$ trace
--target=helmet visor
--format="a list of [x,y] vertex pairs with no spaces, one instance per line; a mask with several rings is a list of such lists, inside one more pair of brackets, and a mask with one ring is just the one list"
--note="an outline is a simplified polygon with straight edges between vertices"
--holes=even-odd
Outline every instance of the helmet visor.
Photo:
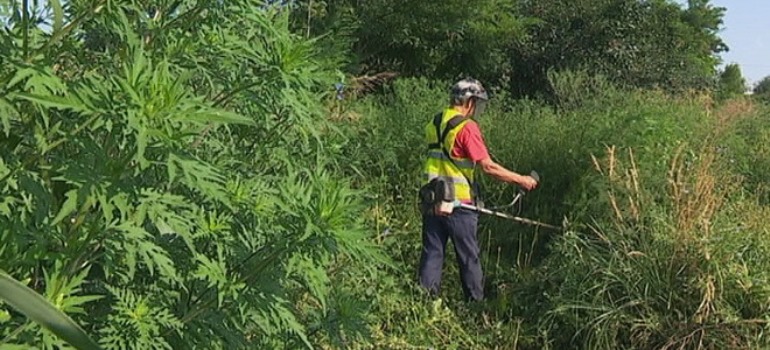
[[488,102],[487,100],[479,99],[475,99],[475,105],[473,115],[475,117],[477,117],[483,114],[486,108]]

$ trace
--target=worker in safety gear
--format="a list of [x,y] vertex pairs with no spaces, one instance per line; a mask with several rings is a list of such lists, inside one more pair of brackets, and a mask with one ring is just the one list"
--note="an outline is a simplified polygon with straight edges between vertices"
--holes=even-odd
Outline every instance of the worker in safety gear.
[[[427,158],[424,164],[423,189],[430,185],[441,189],[433,191],[432,195],[446,196],[444,204],[454,201],[478,206],[479,193],[476,181],[476,166],[485,173],[501,181],[518,185],[527,190],[533,190],[538,184],[534,178],[511,171],[493,161],[490,157],[478,124],[472,118],[481,116],[488,101],[488,95],[481,83],[469,77],[458,82],[451,88],[449,106],[432,118],[425,128],[426,140],[428,144]],[[478,212],[458,207],[442,210],[423,200],[422,233],[422,249],[419,270],[419,284],[435,296],[439,292],[447,239],[452,239],[458,263],[465,299],[482,300],[484,296],[482,270],[479,258],[480,251],[477,239]]]

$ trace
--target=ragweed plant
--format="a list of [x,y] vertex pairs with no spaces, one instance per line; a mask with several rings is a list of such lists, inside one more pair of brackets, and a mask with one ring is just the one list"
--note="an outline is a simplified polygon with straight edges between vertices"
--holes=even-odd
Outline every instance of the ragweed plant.
[[[0,257],[0,267],[45,296],[47,300],[76,321],[106,349],[236,348],[240,347],[281,348],[311,347],[335,339],[338,343],[359,337],[366,330],[357,320],[368,312],[357,292],[336,286],[338,260],[365,264],[378,255],[366,242],[362,223],[357,219],[361,206],[358,193],[348,187],[324,148],[324,125],[322,97],[336,71],[315,56],[313,40],[297,37],[288,30],[288,14],[280,8],[246,0],[233,2],[155,1],[74,1],[42,5],[25,1],[12,9],[3,39],[0,110]],[[5,306],[0,306],[5,317],[0,335],[1,343],[49,348],[64,346],[64,342]],[[40,24],[49,19],[56,25],[46,29]]]

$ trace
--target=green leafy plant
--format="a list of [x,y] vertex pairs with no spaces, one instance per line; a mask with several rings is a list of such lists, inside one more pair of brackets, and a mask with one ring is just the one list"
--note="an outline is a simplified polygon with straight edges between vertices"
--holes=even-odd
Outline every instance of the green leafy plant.
[[[31,320],[41,325],[54,334],[73,346],[80,350],[96,350],[101,349],[97,343],[92,340],[84,330],[61,310],[33,290],[27,287],[4,272],[0,271],[0,297],[6,303],[26,316]],[[69,299],[68,302],[76,302],[77,299]]]
[[[25,42],[9,51],[2,69],[3,109],[0,166],[0,251],[4,269],[25,279],[91,333],[103,348],[165,349],[183,347],[225,348],[240,347],[295,348],[317,346],[321,339],[361,337],[363,326],[341,329],[326,323],[351,324],[368,310],[354,290],[337,288],[335,268],[341,259],[361,264],[384,259],[366,241],[364,225],[356,219],[360,206],[357,193],[348,186],[325,148],[325,136],[334,133],[333,126],[323,119],[325,89],[337,75],[334,67],[315,56],[315,40],[291,34],[287,12],[258,1],[207,3],[166,1],[110,3],[73,0],[62,7],[67,19],[59,32],[47,33],[34,24],[46,19],[46,12],[32,4],[13,19],[3,38],[23,37]],[[10,317],[0,332],[3,343],[53,348],[64,344],[17,317]]]

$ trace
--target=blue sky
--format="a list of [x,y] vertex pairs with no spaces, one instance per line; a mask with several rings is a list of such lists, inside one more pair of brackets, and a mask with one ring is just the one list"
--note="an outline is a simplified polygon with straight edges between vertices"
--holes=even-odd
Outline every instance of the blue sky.
[[[764,77],[770,75],[770,17],[770,0],[713,0],[712,2],[715,6],[727,8],[724,18],[723,29],[720,36],[731,50],[721,55],[725,64],[734,63],[739,64],[742,72],[748,83],[752,86]],[[684,4],[686,0],[679,0]]]

